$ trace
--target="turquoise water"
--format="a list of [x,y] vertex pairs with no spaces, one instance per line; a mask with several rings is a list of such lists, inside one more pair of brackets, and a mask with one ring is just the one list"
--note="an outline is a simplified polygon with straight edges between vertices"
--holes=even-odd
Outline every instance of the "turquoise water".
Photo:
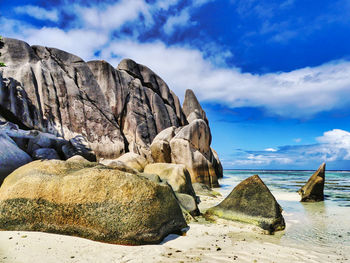
[[325,201],[314,203],[301,203],[297,190],[307,182],[313,171],[291,171],[233,170],[224,170],[224,178],[219,180],[221,186],[220,191],[225,195],[229,194],[234,187],[243,180],[257,173],[271,191],[283,209],[283,213],[286,223],[286,230],[275,234],[270,241],[289,245],[292,243],[300,245],[305,244],[311,244],[329,247],[333,249],[350,249],[350,171],[326,171],[325,192]]

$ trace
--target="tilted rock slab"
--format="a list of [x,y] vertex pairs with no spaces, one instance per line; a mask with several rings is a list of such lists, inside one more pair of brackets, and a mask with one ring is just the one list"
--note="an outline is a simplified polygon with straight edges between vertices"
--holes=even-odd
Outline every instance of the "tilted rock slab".
[[127,173],[91,162],[67,161],[51,160],[49,161],[35,161],[19,168],[8,176],[0,189],[0,229],[5,230],[28,231],[39,231],[71,235],[110,243],[135,245],[139,244],[160,243],[167,234],[181,231],[186,225],[183,215],[172,190],[167,184],[159,184],[137,175]]
[[206,213],[210,215],[215,215],[225,219],[247,223],[254,224],[271,233],[275,231],[282,230],[285,228],[285,222],[281,213],[282,209],[270,191],[257,174],[246,179],[236,186],[228,196],[218,205],[212,208],[208,209]]
[[324,190],[325,174],[325,170],[326,164],[322,163],[316,172],[311,176],[306,184],[300,189],[298,191],[301,197],[301,202],[314,202],[323,201],[324,199]]

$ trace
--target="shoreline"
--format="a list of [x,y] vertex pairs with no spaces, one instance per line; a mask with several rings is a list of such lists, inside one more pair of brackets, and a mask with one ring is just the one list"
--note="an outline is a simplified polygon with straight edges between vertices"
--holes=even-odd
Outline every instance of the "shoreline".
[[[251,225],[219,219],[214,223],[206,222],[201,216],[198,222],[189,223],[189,229],[184,236],[180,236],[172,234],[166,237],[162,243],[157,245],[129,246],[117,245],[98,242],[82,238],[48,233],[21,231],[0,231],[0,262],[9,263],[25,263],[34,262],[41,263],[76,262],[165,262],[264,262],[286,263],[291,261],[299,262],[346,262],[350,260],[350,246],[342,245],[332,247],[304,242],[297,242],[292,240],[284,241],[283,237],[288,229],[293,226],[288,215],[284,215],[287,222],[287,230],[277,232],[273,235],[266,235],[257,227]],[[204,211],[222,200],[223,196],[216,198],[201,196],[200,210]],[[216,192],[221,189],[216,187]]]

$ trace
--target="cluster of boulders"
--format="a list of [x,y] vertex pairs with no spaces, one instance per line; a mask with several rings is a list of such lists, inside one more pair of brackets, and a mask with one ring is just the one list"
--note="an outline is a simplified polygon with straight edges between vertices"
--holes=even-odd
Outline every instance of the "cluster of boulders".
[[[22,41],[5,38],[0,58],[7,64],[0,71],[0,229],[11,230],[30,230],[69,234],[106,242],[122,244],[136,244],[159,243],[166,235],[183,231],[188,221],[199,215],[199,194],[214,197],[218,194],[210,188],[219,186],[218,178],[222,177],[223,171],[218,155],[211,147],[211,134],[208,119],[192,90],[186,90],[184,102],[181,106],[178,98],[161,78],[148,68],[126,58],[115,69],[105,61],[85,62],[79,57],[57,49],[38,46],[30,46]],[[209,217],[216,216],[231,220],[236,220],[257,225],[271,233],[285,228],[281,208],[259,176],[255,175],[240,183],[225,200],[205,213]],[[323,198],[324,164],[300,191],[303,201],[318,200],[321,193]]]
[[0,184],[4,181],[0,189],[0,229],[35,230],[70,234],[113,243],[138,244],[159,242],[166,234],[181,231],[189,220],[200,213],[198,206],[199,200],[191,183],[209,187],[218,186],[218,178],[222,177],[223,170],[218,155],[211,147],[211,135],[208,119],[192,90],[187,90],[183,106],[163,80],[150,69],[126,58],[115,69],[105,61],[84,62],[81,58],[58,49],[31,45],[19,40],[4,38],[1,48],[1,59],[7,64],[0,71]]
[[[33,159],[58,158],[64,160],[78,153],[91,161],[102,159],[115,159],[126,153],[134,153],[146,159],[148,163],[166,163],[183,164],[188,170],[193,181],[213,186],[218,186],[217,178],[222,177],[222,167],[219,159],[214,150],[210,148],[211,138],[208,120],[196,97],[192,91],[188,89],[182,108],[178,98],[161,78],[150,69],[129,59],[122,60],[116,69],[104,61],[96,61],[84,62],[81,58],[58,49],[39,46],[31,46],[20,40],[4,38],[1,59],[7,64],[0,72],[0,122],[18,126],[19,130],[41,132],[44,136],[53,135],[50,139],[57,142],[49,145],[45,143],[37,148],[35,153],[18,145],[23,150]],[[17,166],[24,164],[22,159]]]

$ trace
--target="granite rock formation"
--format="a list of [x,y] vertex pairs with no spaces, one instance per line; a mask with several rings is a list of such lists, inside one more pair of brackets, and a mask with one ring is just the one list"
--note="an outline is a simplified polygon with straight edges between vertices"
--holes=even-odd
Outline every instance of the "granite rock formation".
[[150,164],[145,167],[144,173],[151,174],[155,174],[159,176],[161,180],[166,181],[172,188],[176,192],[186,194],[191,196],[196,200],[196,195],[192,186],[190,174],[187,170],[184,165],[164,163],[153,163],[155,164]]
[[215,215],[222,218],[237,221],[254,224],[271,233],[285,228],[285,222],[281,213],[282,209],[274,197],[257,174],[246,179],[236,186],[232,191],[221,203],[214,207],[207,210],[207,215]]
[[[92,162],[98,159],[115,159],[126,153],[133,153],[144,157],[148,163],[161,162],[183,164],[189,171],[193,182],[199,182],[214,186],[218,186],[217,179],[222,176],[222,167],[216,153],[210,148],[211,136],[208,120],[193,91],[187,90],[183,107],[181,107],[178,97],[172,92],[164,81],[150,69],[129,59],[123,59],[116,69],[104,61],[96,61],[84,62],[81,58],[58,49],[39,46],[31,46],[20,40],[4,38],[4,44],[1,49],[1,59],[7,66],[0,69],[0,120],[17,125],[21,131],[35,130],[46,136],[51,133],[52,139],[38,138],[39,143],[33,141],[32,148],[23,150],[33,157],[41,156],[33,152],[42,148],[53,149],[61,159],[65,160],[75,155],[80,155]],[[28,147],[19,138],[16,142],[19,147]],[[51,152],[50,158],[55,154],[52,150],[45,150]],[[171,133],[164,135],[164,130]]]
[[32,158],[25,152],[19,148],[16,144],[10,137],[5,134],[0,134],[0,147],[1,151],[0,160],[0,185],[6,176],[14,170],[23,165],[27,163],[32,161]]
[[322,163],[316,172],[312,175],[304,186],[300,189],[298,191],[301,197],[301,202],[314,202],[323,201],[324,199],[324,190],[325,174],[325,170],[326,164]]
[[141,176],[127,173],[92,162],[75,160],[69,161],[49,160],[51,161],[35,161],[21,167],[8,176],[0,189],[0,229],[5,230],[40,231],[72,235],[110,243],[135,245],[141,244],[160,243],[165,236],[171,233],[179,233],[186,225],[181,209],[170,186],[166,184],[153,182]]

